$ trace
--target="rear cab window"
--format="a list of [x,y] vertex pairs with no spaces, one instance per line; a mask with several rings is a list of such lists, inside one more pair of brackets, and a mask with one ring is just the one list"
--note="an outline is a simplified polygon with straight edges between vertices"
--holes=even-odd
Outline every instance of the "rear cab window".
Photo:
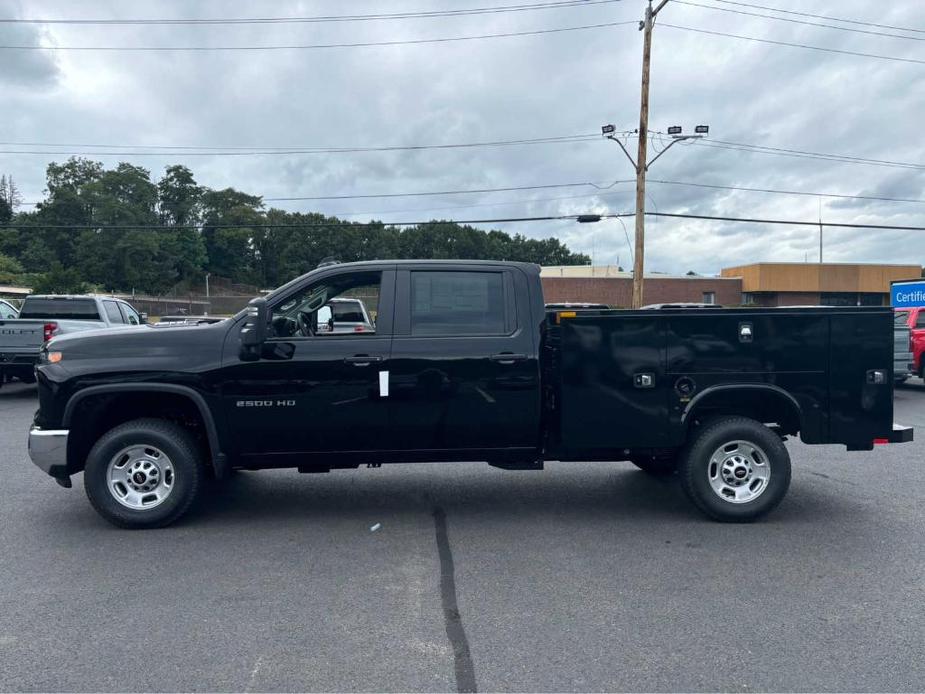
[[49,319],[101,321],[95,299],[80,298],[76,299],[56,298],[30,298],[26,297],[19,317],[23,319]]
[[411,271],[410,335],[415,336],[497,336],[511,333],[515,317],[509,307],[510,286],[505,272],[475,271]]

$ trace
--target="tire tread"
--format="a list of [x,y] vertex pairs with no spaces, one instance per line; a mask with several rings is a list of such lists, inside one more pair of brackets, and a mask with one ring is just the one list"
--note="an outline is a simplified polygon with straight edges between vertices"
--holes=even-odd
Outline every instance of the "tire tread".
[[104,518],[118,527],[130,529],[153,528],[162,528],[174,522],[186,513],[199,494],[204,476],[201,453],[197,444],[191,433],[180,425],[159,418],[141,418],[126,422],[108,431],[95,442],[88,456],[88,468],[100,448],[104,447],[111,440],[129,431],[136,432],[140,429],[146,429],[171,439],[174,444],[181,449],[181,455],[192,461],[195,472],[189,479],[190,487],[183,501],[166,516],[149,521],[140,522],[137,518],[132,517],[133,512],[126,509],[119,508],[114,510],[103,506],[91,491],[85,469],[84,476],[84,485],[87,496],[94,509]]

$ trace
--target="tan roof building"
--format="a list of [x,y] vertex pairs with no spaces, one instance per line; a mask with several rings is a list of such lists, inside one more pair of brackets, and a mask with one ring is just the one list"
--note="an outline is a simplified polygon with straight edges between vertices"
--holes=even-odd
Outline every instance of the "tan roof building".
[[756,263],[747,265],[722,269],[721,276],[729,278],[742,278],[743,304],[763,306],[824,305],[845,306],[888,305],[891,281],[921,278],[922,274],[922,265],[811,263]]

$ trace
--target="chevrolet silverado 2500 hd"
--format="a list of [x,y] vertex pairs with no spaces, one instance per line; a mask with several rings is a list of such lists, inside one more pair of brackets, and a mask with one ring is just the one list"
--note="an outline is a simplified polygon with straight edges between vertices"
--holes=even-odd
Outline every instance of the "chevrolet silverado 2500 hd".
[[[123,527],[161,527],[179,518],[201,492],[207,473],[221,479],[235,469],[294,468],[307,473],[393,462],[481,460],[507,470],[537,470],[547,461],[629,460],[651,474],[677,473],[688,496],[707,516],[724,521],[751,521],[774,509],[788,490],[791,468],[784,437],[799,436],[806,444],[844,444],[850,451],[912,440],[912,429],[893,425],[893,317],[890,308],[700,309],[545,311],[538,267],[520,263],[468,261],[377,261],[323,266],[256,300],[234,318],[217,324],[158,329],[148,326],[55,337],[44,348],[38,373],[40,406],[28,439],[32,461],[66,488],[80,471],[91,503],[108,520]],[[319,329],[318,312],[335,298],[361,296],[376,319],[370,330],[346,333]]]

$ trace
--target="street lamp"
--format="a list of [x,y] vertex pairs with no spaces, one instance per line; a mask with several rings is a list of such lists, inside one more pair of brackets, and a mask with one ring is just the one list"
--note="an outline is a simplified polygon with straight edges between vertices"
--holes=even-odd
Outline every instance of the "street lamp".
[[[667,133],[672,139],[652,160],[645,162],[647,135],[646,125],[642,125],[640,130],[635,131],[640,139],[639,161],[634,159],[618,136],[615,125],[609,124],[602,126],[602,136],[617,143],[632,165],[637,177],[636,184],[636,231],[633,282],[633,308],[640,308],[643,304],[644,262],[644,234],[645,196],[646,174],[649,168],[677,142],[705,138],[709,132],[709,125],[696,125],[693,135],[683,135],[683,126],[675,125],[668,128]],[[643,108],[647,113],[647,103]]]

